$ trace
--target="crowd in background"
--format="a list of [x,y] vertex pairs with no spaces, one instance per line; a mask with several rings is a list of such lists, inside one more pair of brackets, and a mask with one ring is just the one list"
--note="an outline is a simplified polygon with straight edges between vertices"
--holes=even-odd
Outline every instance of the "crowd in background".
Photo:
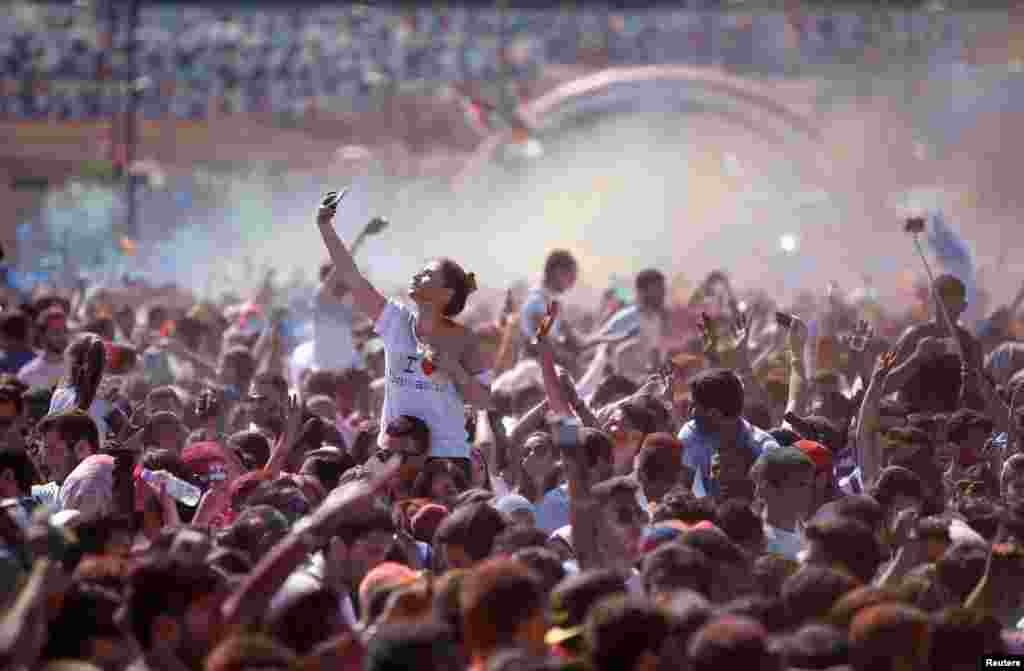
[[[299,111],[307,106],[361,111],[381,86],[427,85],[428,90],[449,82],[515,81],[536,78],[545,66],[556,64],[641,65],[666,63],[721,67],[733,71],[783,76],[793,65],[850,64],[879,48],[896,60],[910,58],[949,69],[968,60],[974,33],[969,16],[949,12],[917,10],[863,11],[800,6],[785,12],[724,13],[717,1],[623,13],[600,8],[487,10],[461,6],[408,9],[397,6],[357,5],[312,7],[142,6],[133,40],[128,28],[127,3],[11,3],[0,20],[0,116],[11,118],[101,119],[123,109],[122,82],[146,76],[149,84],[140,94],[140,112],[147,118],[201,119],[216,114]],[[133,59],[125,47],[137,43]]]
[[882,304],[869,292],[809,289],[784,305],[758,287],[734,287],[725,271],[712,272],[687,296],[669,294],[664,272],[651,267],[585,311],[566,303],[581,271],[571,250],[552,250],[529,291],[509,290],[504,302],[480,306],[476,273],[441,255],[414,274],[402,299],[384,297],[352,260],[357,246],[386,244],[386,225],[376,218],[350,243],[340,240],[332,222],[345,194],[330,193],[314,212],[326,255],[305,334],[297,330],[271,274],[253,295],[212,300],[133,278],[74,290],[9,291],[0,319],[0,600],[0,658],[7,669],[380,669],[749,669],[960,670],[1024,648],[1024,456],[1020,455],[1024,369],[1020,314],[1024,292],[970,326],[961,321],[975,288],[948,272],[921,284],[917,304],[907,313]]

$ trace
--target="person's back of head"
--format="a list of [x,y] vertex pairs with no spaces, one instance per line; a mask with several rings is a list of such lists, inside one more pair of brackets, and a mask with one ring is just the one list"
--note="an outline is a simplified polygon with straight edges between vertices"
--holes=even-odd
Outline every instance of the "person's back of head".
[[752,570],[755,585],[759,594],[771,598],[781,597],[783,583],[801,568],[799,562],[779,554],[766,554],[755,559]]
[[790,667],[808,671],[829,669],[846,664],[849,658],[849,648],[845,631],[828,625],[812,624],[803,627],[782,638],[779,642],[778,648],[786,662]]
[[544,547],[529,547],[517,551],[512,555],[512,559],[521,563],[531,570],[540,581],[541,587],[547,599],[556,586],[564,580],[567,574],[561,558],[553,551]]
[[502,647],[521,645],[533,650],[543,650],[545,602],[540,580],[525,566],[511,559],[495,559],[484,563],[471,570],[464,580],[461,588],[462,626],[466,644],[471,656],[485,660]]
[[659,501],[679,480],[682,469],[682,444],[668,433],[654,433],[646,437],[636,458],[638,479],[649,501]]
[[595,391],[591,400],[592,407],[597,408],[601,408],[605,406],[619,401],[634,394],[639,388],[636,384],[624,376],[614,374],[606,377],[599,383]]
[[[134,637],[146,652],[156,644],[153,636],[180,636],[184,633],[177,627],[162,626],[158,621],[162,618],[171,620],[184,618],[189,607],[222,588],[222,579],[211,567],[193,562],[187,562],[161,554],[139,564],[130,575],[126,598],[128,615]],[[171,641],[159,641],[167,645]]]
[[494,555],[509,555],[528,548],[546,548],[549,534],[535,527],[524,525],[512,525],[500,533],[494,540],[493,551]]
[[881,550],[877,538],[867,526],[854,519],[839,517],[814,520],[805,528],[805,539],[809,544],[807,562],[815,564],[837,565],[865,584],[870,583],[881,561]]
[[740,499],[728,499],[718,506],[717,515],[717,526],[734,542],[741,546],[753,557],[759,557],[764,550],[765,537],[762,519],[755,512],[747,501]]
[[28,497],[31,493],[31,488],[37,477],[37,472],[31,458],[26,450],[18,447],[5,447],[0,449],[0,485],[11,491],[11,495],[15,497]]
[[28,342],[30,321],[26,314],[18,310],[4,311],[0,317],[0,342],[5,346],[27,346]]
[[644,559],[642,571],[642,579],[645,591],[649,597],[655,600],[679,589],[690,589],[708,598],[711,594],[711,585],[713,578],[711,563],[701,551],[676,543],[667,543],[657,548]]
[[229,637],[219,643],[210,653],[205,662],[205,671],[242,671],[259,668],[291,668],[298,662],[297,657],[295,653],[268,636],[253,634],[238,634]]
[[936,563],[936,577],[940,583],[958,603],[964,602],[969,594],[973,591],[984,574],[988,559],[988,552],[984,546],[973,543],[955,543],[945,551]]
[[997,656],[1005,653],[1005,645],[1002,638],[1002,627],[998,620],[988,613],[957,607],[941,611],[932,617],[931,647],[929,656],[934,668],[940,659],[944,669],[952,671],[964,671],[978,668],[979,662],[985,655]]
[[816,621],[823,621],[828,615],[837,601],[844,595],[860,585],[856,579],[841,571],[825,566],[810,565],[802,568],[786,580],[782,587],[782,597],[791,626],[798,627]]
[[663,644],[669,635],[670,629],[668,618],[647,601],[618,596],[604,600],[595,605],[587,617],[585,631],[590,666],[595,671],[630,671],[655,668],[660,657]]
[[677,486],[670,490],[655,508],[651,519],[655,523],[677,520],[689,525],[694,525],[704,521],[714,524],[718,523],[717,512],[713,502],[708,498],[697,498],[688,488]]
[[886,603],[862,609],[854,618],[849,628],[850,660],[853,671],[924,671],[929,668],[930,623],[926,614],[918,609],[900,604]]
[[714,619],[699,630],[690,642],[688,655],[691,671],[716,671],[722,669],[755,669],[759,671],[781,671],[781,661],[769,646],[768,633],[761,624],[748,618],[732,616],[721,616]]

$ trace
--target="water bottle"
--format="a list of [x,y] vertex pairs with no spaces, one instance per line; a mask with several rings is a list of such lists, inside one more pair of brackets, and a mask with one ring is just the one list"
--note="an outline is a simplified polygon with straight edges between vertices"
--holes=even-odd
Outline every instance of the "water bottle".
[[182,480],[163,470],[153,472],[148,469],[142,469],[141,477],[145,482],[156,484],[164,483],[167,494],[176,500],[190,507],[197,506],[202,494],[200,489],[192,484]]

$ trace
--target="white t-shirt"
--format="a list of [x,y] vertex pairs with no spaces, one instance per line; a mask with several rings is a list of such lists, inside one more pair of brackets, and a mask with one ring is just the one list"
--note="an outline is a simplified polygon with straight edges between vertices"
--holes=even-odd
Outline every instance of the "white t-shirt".
[[766,552],[774,554],[778,554],[790,559],[796,560],[803,547],[803,541],[802,534],[798,531],[791,532],[781,529],[764,522],[763,525],[766,543]]
[[434,369],[429,376],[424,370],[424,358],[414,331],[415,314],[411,309],[389,300],[375,325],[375,331],[383,340],[385,352],[385,391],[381,423],[382,439],[384,429],[391,420],[404,414],[420,418],[428,425],[430,433],[430,457],[469,458],[468,435],[465,428],[464,402],[455,384],[444,372]]
[[59,382],[64,372],[65,365],[62,359],[52,363],[46,361],[45,356],[41,354],[22,367],[18,373],[17,377],[19,381],[31,387],[37,386],[51,388],[55,387]]

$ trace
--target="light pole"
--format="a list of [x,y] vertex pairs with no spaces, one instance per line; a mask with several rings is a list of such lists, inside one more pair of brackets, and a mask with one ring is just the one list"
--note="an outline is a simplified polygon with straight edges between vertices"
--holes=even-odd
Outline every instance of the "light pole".
[[138,139],[137,113],[141,96],[146,87],[146,81],[139,77],[137,58],[138,46],[137,33],[141,0],[129,0],[129,9],[127,19],[126,61],[128,72],[128,80],[125,89],[125,105],[123,137],[125,146],[123,173],[125,180],[125,226],[124,237],[138,241],[138,214],[137,189],[139,177],[133,174],[132,166],[135,161],[136,148]]

